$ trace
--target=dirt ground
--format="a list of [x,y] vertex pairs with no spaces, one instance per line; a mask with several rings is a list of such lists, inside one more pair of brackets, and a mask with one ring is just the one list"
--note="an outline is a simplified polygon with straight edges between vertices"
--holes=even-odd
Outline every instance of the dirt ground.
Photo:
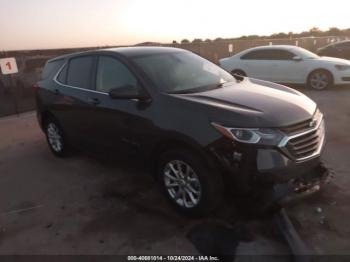
[[[0,119],[0,254],[138,254],[142,255],[169,254],[199,254],[186,236],[191,227],[204,220],[190,220],[180,216],[171,208],[161,194],[155,181],[141,171],[131,166],[108,163],[94,157],[79,153],[67,159],[56,159],[48,149],[44,136],[38,126],[33,112],[19,116],[14,116]],[[322,160],[335,172],[335,179],[321,191],[288,207],[287,211],[301,236],[319,254],[350,254],[350,207],[350,172],[350,88],[338,88],[322,92],[301,90],[315,100],[325,115],[327,126],[327,143]],[[281,237],[269,233],[259,221],[251,221],[247,224],[254,229],[255,237],[252,242],[241,242],[236,254],[289,254],[288,246]]]

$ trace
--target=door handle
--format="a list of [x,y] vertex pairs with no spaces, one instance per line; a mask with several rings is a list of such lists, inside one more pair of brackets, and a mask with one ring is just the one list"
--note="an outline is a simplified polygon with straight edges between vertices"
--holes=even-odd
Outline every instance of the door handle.
[[95,106],[99,104],[100,104],[100,100],[96,98],[89,98],[88,101],[89,103],[95,105]]

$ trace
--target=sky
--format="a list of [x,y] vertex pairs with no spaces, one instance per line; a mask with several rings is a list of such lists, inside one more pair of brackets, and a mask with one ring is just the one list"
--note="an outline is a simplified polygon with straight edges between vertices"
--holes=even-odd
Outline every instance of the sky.
[[175,40],[179,42],[183,39],[206,38],[214,39],[218,37],[236,37],[253,34],[266,35],[282,32],[300,32],[315,27],[325,30],[331,27],[337,27],[341,29],[350,28],[350,0],[245,0],[241,1],[231,0],[0,0],[0,50],[42,49],[98,46],[129,45],[147,41],[167,43]]

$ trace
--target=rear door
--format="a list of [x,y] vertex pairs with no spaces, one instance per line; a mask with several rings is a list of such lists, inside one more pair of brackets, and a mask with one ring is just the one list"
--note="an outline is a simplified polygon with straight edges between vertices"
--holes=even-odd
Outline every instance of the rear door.
[[246,72],[247,76],[249,77],[266,80],[271,80],[271,74],[269,74],[269,70],[267,70],[266,65],[267,64],[265,60],[265,50],[253,50],[241,56],[240,60],[241,60],[242,69]]
[[57,115],[62,126],[68,137],[75,141],[83,143],[87,140],[90,135],[89,132],[91,130],[92,120],[89,118],[87,113],[94,107],[94,103],[90,98],[93,91],[93,71],[96,58],[94,55],[81,55],[70,58],[67,63],[62,69],[56,79],[57,87],[54,91],[58,97],[55,104],[55,115]]

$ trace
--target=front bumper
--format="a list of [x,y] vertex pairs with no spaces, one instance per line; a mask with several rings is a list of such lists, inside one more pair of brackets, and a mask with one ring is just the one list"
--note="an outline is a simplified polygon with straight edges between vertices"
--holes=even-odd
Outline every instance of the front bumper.
[[345,85],[350,84],[350,70],[345,70],[343,71],[337,71],[333,73],[334,80],[334,84],[337,85]]
[[257,180],[262,181],[270,182],[276,184],[285,183],[293,179],[295,179],[307,173],[319,165],[320,161],[319,155],[309,159],[301,162],[297,162],[288,158],[282,153],[277,150],[273,149],[257,149],[256,166],[256,173],[255,175]]
[[332,173],[323,163],[319,163],[319,164],[309,171],[303,175],[298,178],[290,180],[289,182],[282,184],[277,184],[273,186],[273,201],[281,204],[285,204],[304,197],[314,193],[320,190],[323,185],[328,183],[332,177]]
[[317,166],[310,170],[302,176],[296,179],[293,179],[286,183],[280,184],[276,184],[271,187],[261,191],[255,195],[255,199],[254,201],[255,205],[254,212],[262,214],[271,210],[277,209],[291,203],[301,199],[319,191],[323,185],[327,184],[333,176],[331,172],[323,163],[319,163]]

